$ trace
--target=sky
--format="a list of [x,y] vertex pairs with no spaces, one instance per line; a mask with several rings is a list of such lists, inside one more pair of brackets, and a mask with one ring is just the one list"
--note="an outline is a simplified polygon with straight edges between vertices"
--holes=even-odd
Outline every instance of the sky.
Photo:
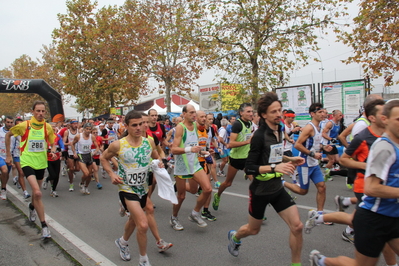
[[[3,13],[0,17],[0,30],[2,37],[0,44],[0,69],[6,68],[16,59],[25,54],[29,55],[32,59],[41,58],[40,51],[43,45],[49,45],[52,41],[51,35],[53,30],[59,27],[57,16],[58,13],[66,13],[66,5],[64,0],[14,0],[12,1],[0,1],[0,9]],[[291,78],[290,85],[296,85],[314,83],[323,81],[326,82],[337,80],[345,80],[362,78],[362,74],[359,66],[354,64],[348,65],[343,64],[341,61],[352,54],[351,48],[339,43],[335,42],[335,36],[332,33],[319,40],[320,48],[319,53],[311,52],[309,53],[322,61],[320,62],[312,62],[306,67],[292,73]],[[197,82],[200,85],[208,85],[216,82],[214,79],[214,70],[207,70]],[[98,8],[107,5],[122,5],[125,0],[98,0]],[[352,18],[357,14],[358,10],[357,3],[361,0],[356,0],[348,7]],[[349,23],[351,19],[343,21],[336,21],[340,23]],[[375,80],[375,84],[382,84],[382,81]],[[380,88],[375,92],[379,92]]]

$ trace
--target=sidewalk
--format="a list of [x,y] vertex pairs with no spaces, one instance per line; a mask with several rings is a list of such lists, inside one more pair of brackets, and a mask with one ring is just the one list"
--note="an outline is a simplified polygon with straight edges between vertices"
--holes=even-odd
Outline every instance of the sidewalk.
[[10,199],[19,200],[9,195],[8,201],[0,200],[0,265],[24,265],[28,266],[33,265],[50,266],[57,265],[57,266],[82,265],[64,251],[52,238],[44,241],[41,238],[41,229],[34,223],[29,222],[26,216],[14,205]]

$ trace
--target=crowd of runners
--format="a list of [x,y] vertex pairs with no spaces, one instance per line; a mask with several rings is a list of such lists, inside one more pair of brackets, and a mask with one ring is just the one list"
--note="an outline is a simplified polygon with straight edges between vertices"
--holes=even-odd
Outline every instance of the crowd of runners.
[[[248,223],[228,232],[228,250],[232,256],[238,256],[242,239],[259,233],[268,204],[272,206],[290,230],[289,242],[292,266],[301,266],[303,231],[309,235],[318,224],[344,224],[348,226],[341,234],[343,240],[355,244],[355,258],[342,257],[328,258],[315,249],[310,254],[310,265],[375,265],[382,251],[388,266],[397,266],[396,256],[399,252],[399,142],[399,100],[392,100],[386,103],[379,95],[367,95],[358,119],[346,127],[343,122],[343,113],[339,110],[326,110],[321,103],[313,103],[308,109],[312,120],[302,127],[295,122],[295,111],[282,109],[282,105],[275,93],[269,92],[259,98],[256,111],[249,102],[240,105],[237,117],[209,114],[189,104],[183,107],[181,116],[163,119],[153,108],[146,113],[131,111],[124,116],[116,116],[106,120],[92,119],[45,122],[46,113],[45,102],[33,103],[31,119],[25,121],[6,116],[0,131],[1,200],[7,200],[7,185],[9,177],[29,202],[29,220],[35,223],[37,216],[41,224],[43,239],[52,237],[45,220],[42,192],[47,190],[53,198],[60,197],[56,189],[61,175],[69,181],[69,193],[75,193],[75,184],[85,196],[90,195],[89,184],[94,181],[98,191],[103,188],[101,182],[107,178],[118,187],[120,203],[119,215],[128,217],[122,235],[115,242],[122,260],[131,260],[128,242],[135,230],[140,254],[139,265],[150,265],[147,253],[147,232],[149,228],[161,253],[174,246],[161,238],[154,215],[154,206],[151,197],[155,187],[174,196],[169,222],[174,231],[184,230],[184,223],[178,216],[187,192],[197,195],[196,201],[187,219],[201,227],[217,220],[217,210],[229,204],[222,199],[223,192],[230,187],[241,169],[245,172],[243,178],[249,179]],[[324,213],[327,183],[335,174],[347,177],[345,186],[354,190],[354,197],[335,196],[337,213]],[[311,180],[317,191],[315,210],[309,211],[307,220],[302,224],[293,194],[307,195]],[[356,210],[349,214],[344,211],[352,204],[357,204]],[[76,177],[79,171],[81,178]]]

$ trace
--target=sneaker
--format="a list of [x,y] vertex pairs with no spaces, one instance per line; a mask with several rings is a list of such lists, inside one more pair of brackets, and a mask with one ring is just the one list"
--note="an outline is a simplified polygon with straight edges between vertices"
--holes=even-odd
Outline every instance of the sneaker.
[[48,182],[46,177],[43,181],[42,186],[43,190],[46,190],[48,186]]
[[95,179],[93,175],[91,177],[91,181],[95,181]]
[[179,231],[183,230],[184,228],[181,224],[177,217],[175,218],[171,217],[170,222],[170,224],[174,230]]
[[152,265],[148,262],[150,261],[146,261],[142,262],[139,262],[139,265],[137,266],[150,266]]
[[[31,210],[31,208],[29,207],[29,221],[34,222],[36,221],[36,213],[35,209]],[[32,206],[31,205],[31,203],[29,203],[29,206]]]
[[74,190],[74,184],[70,184],[69,187],[69,192],[73,192]]
[[323,254],[322,256],[318,250],[312,250],[309,256],[310,264],[312,266],[320,266],[319,261],[322,258]]
[[0,198],[3,200],[7,200],[7,191],[2,189],[0,193]]
[[194,222],[200,227],[206,227],[207,225],[208,224],[204,221],[203,220],[200,216],[195,215],[194,216],[191,212],[188,218],[190,221]]
[[84,194],[89,195],[90,195],[90,191],[89,191],[88,187],[84,187],[85,191]]
[[97,187],[98,189],[102,189],[103,186],[99,183],[97,183]]
[[346,184],[346,187],[351,190],[353,189],[353,185],[351,184]]
[[317,216],[317,211],[313,210],[310,210],[308,213],[308,218],[305,224],[305,232],[306,234],[310,234],[312,229],[313,228],[317,225],[315,221],[318,215]]
[[32,196],[25,190],[23,193],[23,197],[26,199],[30,198]]
[[115,242],[116,246],[119,248],[120,252],[120,257],[125,261],[129,261],[131,259],[130,255],[130,251],[127,244],[126,246],[121,244],[120,239],[119,237]]
[[86,192],[85,187],[83,184],[79,184],[80,188],[80,192],[83,194],[85,194],[85,190]]
[[219,188],[221,183],[218,181],[216,183],[215,181],[214,188],[217,189]]
[[46,225],[46,227],[43,227],[42,230],[42,239],[46,239],[51,238],[51,234],[49,229]]
[[160,253],[165,251],[172,247],[174,245],[171,243],[169,243],[165,241],[162,238],[160,241],[156,243],[156,244],[158,248],[158,250]]
[[342,238],[343,240],[348,242],[354,244],[354,231],[350,232],[352,233],[347,233],[345,229],[342,234]]
[[238,243],[233,240],[233,236],[237,233],[236,232],[235,230],[232,230],[228,232],[228,239],[229,241],[228,246],[228,250],[230,253],[232,255],[236,257],[239,255],[239,248],[241,244],[241,241],[239,242]]
[[333,179],[330,175],[330,171],[332,171],[328,168],[325,168],[324,181],[333,181]]
[[54,197],[58,197],[58,193],[56,191],[52,190],[51,191],[50,196]]
[[206,219],[209,221],[216,221],[216,217],[212,215],[209,211],[206,212],[202,211],[201,216],[201,218]]
[[216,194],[215,192],[214,197],[214,199],[212,205],[213,209],[216,211],[217,211],[219,206],[220,201],[220,197],[217,192]]
[[335,204],[336,206],[336,210],[341,212],[345,212],[345,208],[346,210],[349,206],[343,204],[344,197],[342,196],[336,195],[334,199]]
[[13,184],[16,185],[19,183],[18,176],[14,176],[16,177],[13,177]]
[[120,206],[119,211],[119,215],[122,217],[126,216],[126,210],[120,200],[119,203]]
[[63,164],[61,170],[62,177],[63,176],[65,176],[67,171],[66,168],[65,164]]

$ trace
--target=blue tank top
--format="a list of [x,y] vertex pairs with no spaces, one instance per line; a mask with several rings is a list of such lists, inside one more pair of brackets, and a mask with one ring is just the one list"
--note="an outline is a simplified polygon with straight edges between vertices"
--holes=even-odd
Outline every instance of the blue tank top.
[[[309,121],[308,125],[309,124],[313,127],[314,131],[314,136],[309,137],[303,144],[305,148],[316,153],[316,152],[320,152],[321,143],[322,137],[321,131],[317,129],[313,123]],[[301,166],[306,167],[313,167],[318,165],[318,160],[305,154],[301,152],[300,156],[305,159],[305,163]]]

